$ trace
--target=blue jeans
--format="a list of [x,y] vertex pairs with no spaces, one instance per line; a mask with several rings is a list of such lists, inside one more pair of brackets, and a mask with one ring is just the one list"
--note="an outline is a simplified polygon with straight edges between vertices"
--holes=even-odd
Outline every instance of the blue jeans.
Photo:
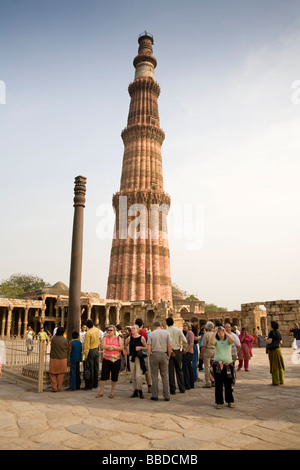
[[194,344],[193,351],[193,358],[192,363],[193,377],[195,381],[198,377],[198,364],[199,360],[198,355],[198,344]]
[[80,389],[81,384],[80,369],[80,361],[70,361],[70,388],[71,390],[75,390]]

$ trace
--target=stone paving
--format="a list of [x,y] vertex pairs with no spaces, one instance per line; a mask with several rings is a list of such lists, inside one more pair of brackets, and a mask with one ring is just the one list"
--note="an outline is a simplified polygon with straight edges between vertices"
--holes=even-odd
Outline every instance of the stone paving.
[[[234,392],[235,400],[235,409],[225,408],[217,410],[214,403],[214,389],[202,388],[204,382],[197,382],[194,389],[181,394],[172,395],[169,403],[163,400],[162,395],[158,402],[151,401],[145,387],[145,399],[129,398],[132,391],[128,376],[123,376],[116,388],[114,400],[108,398],[110,387],[107,383],[104,397],[95,399],[96,391],[62,391],[58,394],[47,391],[39,394],[27,384],[4,375],[0,379],[0,450],[128,450],[147,450],[151,451],[170,450],[235,450],[242,449],[265,450],[300,450],[300,355],[298,364],[292,361],[293,350],[287,348],[283,349],[286,369],[285,374],[285,386],[269,386],[271,377],[269,373],[268,359],[264,348],[253,350],[254,356],[250,362],[250,371],[239,370]],[[203,379],[203,371],[199,375]]]

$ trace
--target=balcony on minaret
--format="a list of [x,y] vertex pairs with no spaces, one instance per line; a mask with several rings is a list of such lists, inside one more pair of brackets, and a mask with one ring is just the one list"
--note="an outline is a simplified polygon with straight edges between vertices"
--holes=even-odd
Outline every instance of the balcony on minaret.
[[154,70],[157,64],[156,58],[153,55],[153,51],[152,46],[154,43],[153,36],[145,31],[139,36],[138,41],[140,46],[138,51],[138,55],[134,58],[133,64],[136,69],[135,75],[135,79],[142,77],[151,77],[154,81],[155,77]]

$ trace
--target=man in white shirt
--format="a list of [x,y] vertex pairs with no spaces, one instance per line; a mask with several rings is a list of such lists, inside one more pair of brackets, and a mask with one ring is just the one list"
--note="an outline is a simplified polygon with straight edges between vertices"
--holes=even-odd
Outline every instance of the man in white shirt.
[[237,327],[238,326],[234,325],[232,327],[232,331],[235,335],[239,337],[240,333],[240,332]]
[[230,322],[225,324],[225,329],[227,333],[231,335],[233,337],[234,341],[232,344],[231,355],[232,353],[232,359],[234,363],[237,360],[238,356],[238,352],[241,346],[240,340],[239,339],[237,335],[232,330]]
[[82,325],[82,327],[80,333],[80,339],[81,343],[84,343],[85,339],[85,337],[87,329],[86,325]]
[[148,353],[150,364],[152,384],[152,395],[151,400],[158,401],[158,372],[160,372],[163,388],[163,394],[165,401],[170,401],[169,392],[169,381],[168,366],[169,360],[172,350],[172,346],[170,336],[168,331],[162,329],[161,322],[155,321],[153,325],[153,330],[149,336],[147,341]]
[[211,361],[215,354],[215,346],[211,342],[211,338],[214,334],[214,324],[209,320],[206,324],[206,331],[203,337],[202,343],[201,354],[200,356],[203,360],[204,369],[205,383],[203,388],[211,388],[212,384],[210,376],[210,367]]
[[172,317],[169,317],[165,320],[168,326],[167,330],[170,335],[172,347],[172,350],[169,362],[169,378],[170,394],[175,394],[176,387],[175,380],[175,371],[176,375],[177,383],[180,393],[185,393],[184,379],[182,367],[182,346],[187,346],[187,342],[182,330],[178,328],[173,326],[174,322]]
[[101,324],[97,324],[96,327],[98,328],[99,332],[99,339],[101,340],[103,338],[104,334],[105,333],[101,330],[100,325]]

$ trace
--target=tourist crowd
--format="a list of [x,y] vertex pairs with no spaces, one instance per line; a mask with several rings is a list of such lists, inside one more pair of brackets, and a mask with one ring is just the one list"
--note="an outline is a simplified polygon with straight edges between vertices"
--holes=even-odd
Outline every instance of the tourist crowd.
[[[200,382],[199,371],[204,371],[204,379],[203,388],[215,388],[215,403],[218,410],[226,402],[229,408],[234,408],[234,398],[233,389],[238,372],[242,369],[249,372],[249,362],[253,354],[253,346],[261,347],[261,334],[258,327],[251,335],[244,327],[239,331],[236,326],[229,323],[221,324],[209,321],[198,330],[198,317],[193,317],[188,321],[184,321],[182,329],[175,327],[173,317],[167,317],[165,328],[160,321],[155,321],[151,330],[144,327],[142,318],[137,318],[133,326],[122,329],[120,325],[110,325],[103,331],[89,319],[79,332],[72,333],[72,340],[68,341],[63,328],[58,327],[49,338],[51,345],[49,371],[52,391],[56,392],[61,390],[66,371],[69,356],[70,378],[68,390],[75,391],[81,389],[81,362],[83,365],[84,391],[100,388],[97,398],[104,397],[106,381],[111,380],[110,398],[114,398],[120,372],[125,370],[129,373],[132,386],[132,398],[144,399],[143,384],[147,384],[147,392],[151,394],[151,400],[159,401],[159,375],[161,378],[163,399],[168,402],[176,392],[183,393],[194,388],[196,382]],[[268,354],[273,385],[284,384],[284,363],[281,351],[282,339],[277,322],[271,322],[271,330],[266,340],[266,350]],[[100,352],[103,352],[100,368]]]

